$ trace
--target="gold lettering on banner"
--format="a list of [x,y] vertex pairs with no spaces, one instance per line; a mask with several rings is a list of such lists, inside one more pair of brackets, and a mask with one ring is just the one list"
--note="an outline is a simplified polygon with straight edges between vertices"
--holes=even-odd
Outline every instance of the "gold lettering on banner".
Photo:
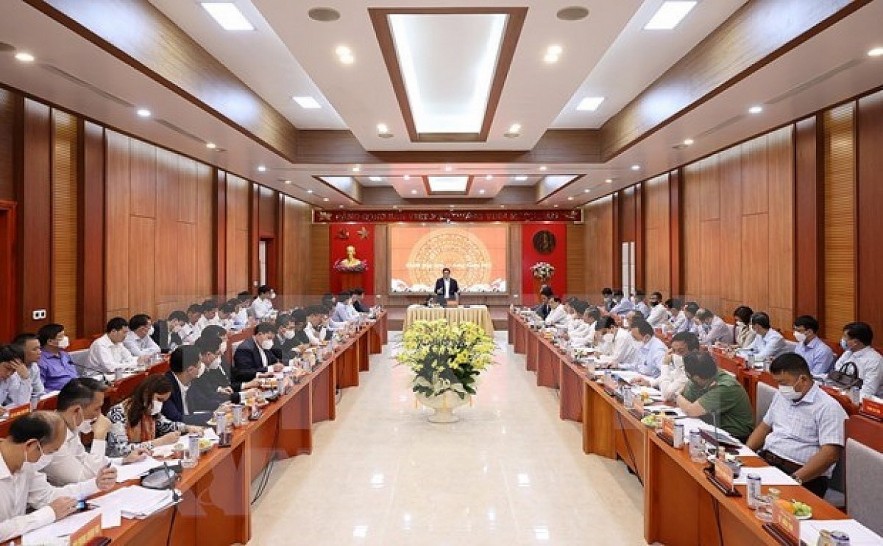
[[461,287],[490,283],[491,255],[483,241],[465,229],[447,229],[443,231],[431,231],[418,240],[414,246],[405,265],[415,284],[433,286],[443,267],[449,267],[452,271],[452,276],[456,277]]
[[439,211],[376,211],[354,210],[328,211],[315,209],[313,213],[313,223],[382,223],[405,222],[431,223],[476,222],[539,222],[543,221],[558,222],[582,222],[582,209],[562,210],[513,210],[509,211],[479,210]]

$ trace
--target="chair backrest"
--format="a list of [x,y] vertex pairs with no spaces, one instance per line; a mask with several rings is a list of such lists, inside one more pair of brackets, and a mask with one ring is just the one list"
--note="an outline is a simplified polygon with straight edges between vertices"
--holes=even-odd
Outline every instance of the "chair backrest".
[[83,350],[71,351],[69,354],[80,376],[87,376],[95,373],[91,372],[82,366],[86,365],[86,361],[88,356],[89,350],[87,349],[81,349]]
[[850,516],[878,534],[883,534],[883,511],[879,508],[883,502],[883,489],[879,484],[879,480],[872,477],[883,475],[883,454],[863,444],[852,439],[848,439],[846,444],[845,458],[846,491],[848,512]]
[[762,381],[757,381],[755,416],[755,424],[759,424],[767,412],[778,389]]

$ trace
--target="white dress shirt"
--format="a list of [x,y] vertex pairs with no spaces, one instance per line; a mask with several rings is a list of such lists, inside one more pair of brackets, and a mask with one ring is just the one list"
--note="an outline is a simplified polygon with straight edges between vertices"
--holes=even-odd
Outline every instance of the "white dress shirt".
[[65,441],[61,446],[52,456],[52,460],[42,471],[52,485],[61,486],[93,479],[97,476],[99,472],[110,460],[105,455],[107,444],[105,440],[93,439],[90,451],[87,451],[81,441],[80,434],[67,428]]
[[612,342],[602,342],[599,347],[601,353],[612,357],[614,364],[627,366],[634,363],[637,359],[637,352],[636,345],[633,338],[628,330],[623,328],[617,328],[614,334],[614,338]]
[[783,337],[774,329],[770,328],[762,337],[759,333],[756,335],[751,347],[750,352],[756,355],[759,355],[765,358],[773,358],[790,351]]
[[25,380],[20,377],[18,373],[14,372],[6,380],[0,380],[0,405],[9,407],[21,405],[29,402],[32,392],[32,383],[30,379]]
[[207,319],[203,314],[197,322],[198,327],[199,326],[200,331],[206,328],[206,326],[213,325],[222,326],[222,321],[217,314],[213,318]]
[[304,330],[312,345],[318,345],[321,341],[325,339],[326,334],[326,330],[322,327],[318,328],[314,327],[311,323],[308,323],[304,329]]
[[847,350],[837,361],[835,365],[835,369],[840,370],[843,365],[848,362],[854,362],[857,368],[859,376],[863,381],[863,385],[861,391],[861,397],[864,398],[872,396],[883,397],[883,356],[870,346],[867,346],[860,350],[855,352]]
[[[178,383],[181,394],[182,404],[182,411],[184,415],[190,415],[187,400],[187,393],[189,389],[189,385],[182,384],[177,374],[173,374],[177,383]],[[262,357],[263,363],[263,367],[266,368],[266,356],[263,350],[260,351]]]
[[347,309],[347,305],[343,302],[337,302],[335,306],[334,311],[331,317],[331,320],[338,323],[344,323],[348,321],[350,317]]
[[553,326],[566,325],[568,316],[562,304],[558,304],[556,308],[552,309],[545,319],[545,324],[548,326]]
[[666,354],[667,349],[664,343],[653,335],[648,342],[644,344],[634,343],[637,348],[636,355],[634,362],[634,370],[642,375],[653,378],[659,376],[661,372],[660,368]]
[[688,320],[683,310],[680,310],[677,315],[671,317],[671,321],[674,333],[677,333],[689,331],[691,321]]
[[669,320],[669,315],[664,305],[658,304],[652,307],[646,321],[655,328],[660,328],[667,324]]
[[698,336],[701,344],[712,345],[718,342],[723,343],[728,345],[733,343],[732,328],[720,317],[714,315],[711,325],[707,327],[704,324],[698,328]]
[[674,358],[674,354],[671,361],[668,365],[664,363],[660,366],[660,376],[650,379],[651,386],[660,390],[664,399],[669,400],[676,394],[682,393],[688,382],[685,371],[682,358]]
[[443,280],[444,289],[443,296],[447,299],[451,299],[452,295],[450,291],[450,279],[443,278],[442,280]]
[[200,336],[203,328],[199,325],[199,321],[196,323],[186,323],[183,325],[178,333],[182,340],[182,343],[189,345],[194,343]]
[[[60,497],[86,498],[99,491],[94,480],[76,483],[59,488],[51,486],[44,474],[27,465],[13,474],[4,459],[0,455],[0,541],[5,541],[51,523],[55,521],[55,514],[49,503]],[[26,514],[29,507],[36,511]]]
[[233,315],[233,323],[240,328],[244,327],[248,322],[248,308],[242,307],[239,312]]
[[253,302],[251,307],[253,311],[254,315],[257,320],[262,320],[269,317],[273,308],[273,304],[271,299],[267,298],[266,299],[258,297]]
[[640,301],[635,304],[634,311],[639,312],[646,320],[649,316],[651,311],[649,306],[644,301]]
[[597,321],[595,321],[589,324],[584,321],[580,321],[587,327],[580,335],[571,335],[570,340],[571,346],[576,347],[585,347],[594,341],[596,329]]
[[89,349],[87,360],[87,365],[90,369],[86,370],[86,375],[94,374],[97,369],[107,373],[112,373],[119,368],[125,368],[135,366],[138,362],[122,343],[116,343],[112,342],[107,334],[105,334],[94,341]]
[[161,352],[160,348],[150,336],[146,335],[140,339],[134,331],[129,331],[123,343],[126,348],[134,357],[147,356],[152,356]]

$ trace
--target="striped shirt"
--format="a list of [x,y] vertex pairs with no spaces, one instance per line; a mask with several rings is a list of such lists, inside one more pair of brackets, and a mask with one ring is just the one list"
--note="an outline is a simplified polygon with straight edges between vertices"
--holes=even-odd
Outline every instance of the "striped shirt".
[[[845,446],[845,423],[847,415],[839,403],[815,384],[811,388],[800,400],[793,402],[787,399],[777,392],[762,422],[773,429],[765,439],[763,448],[787,460],[803,465],[819,451],[822,445],[832,445]],[[826,477],[831,477],[834,464],[823,473]]]

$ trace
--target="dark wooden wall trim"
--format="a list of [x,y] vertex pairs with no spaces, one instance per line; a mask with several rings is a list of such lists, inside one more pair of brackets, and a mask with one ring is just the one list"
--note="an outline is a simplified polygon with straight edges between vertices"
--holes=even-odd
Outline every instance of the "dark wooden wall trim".
[[824,168],[820,144],[822,138],[820,134],[821,126],[816,116],[797,121],[794,128],[795,177],[794,194],[795,202],[794,215],[795,282],[794,299],[794,311],[796,316],[807,314],[815,317],[824,324],[823,284],[824,244],[823,234]]
[[683,261],[683,243],[682,220],[683,215],[682,194],[683,173],[681,168],[669,172],[669,199],[670,229],[670,268],[671,297],[681,297],[684,292]]
[[249,244],[249,290],[256,294],[256,288],[260,281],[259,258],[259,209],[261,187],[257,184],[249,182],[249,232],[248,236]]
[[103,331],[105,324],[104,319],[106,315],[105,298],[105,163],[105,133],[104,128],[93,123],[81,121],[80,133],[82,137],[79,141],[79,175],[81,192],[78,199],[79,215],[79,231],[78,244],[80,289],[78,293],[78,307],[80,331],[74,334],[79,338]]
[[634,207],[635,212],[634,216],[635,220],[634,227],[635,259],[635,275],[634,284],[637,289],[641,289],[646,292],[648,288],[645,283],[646,260],[644,255],[645,241],[644,233],[645,221],[645,210],[644,193],[645,183],[641,183],[635,186]]
[[[856,117],[857,158],[856,221],[857,237],[856,258],[857,281],[856,286],[857,318],[870,324],[878,336],[883,336],[883,292],[878,288],[883,275],[883,256],[880,239],[883,232],[883,215],[880,208],[883,203],[883,90],[859,99]],[[875,345],[880,346],[880,340],[875,337]]]
[[213,175],[216,199],[216,205],[214,209],[214,224],[216,228],[215,236],[213,240],[214,286],[214,294],[219,295],[227,294],[226,270],[227,228],[227,173],[213,167]]
[[622,238],[621,223],[622,211],[621,213],[622,199],[622,192],[617,192],[612,195],[612,235],[611,239],[612,249],[612,261],[613,283],[614,287],[621,286],[622,274],[622,257],[621,242]]
[[[20,207],[19,224],[19,269],[21,293],[21,329],[25,331],[35,331],[49,322],[52,290],[51,271],[51,218],[51,155],[52,137],[51,110],[48,106],[28,99],[24,104],[21,154],[19,158],[22,175],[17,193]],[[47,320],[33,320],[32,311],[44,308],[47,312]]]

